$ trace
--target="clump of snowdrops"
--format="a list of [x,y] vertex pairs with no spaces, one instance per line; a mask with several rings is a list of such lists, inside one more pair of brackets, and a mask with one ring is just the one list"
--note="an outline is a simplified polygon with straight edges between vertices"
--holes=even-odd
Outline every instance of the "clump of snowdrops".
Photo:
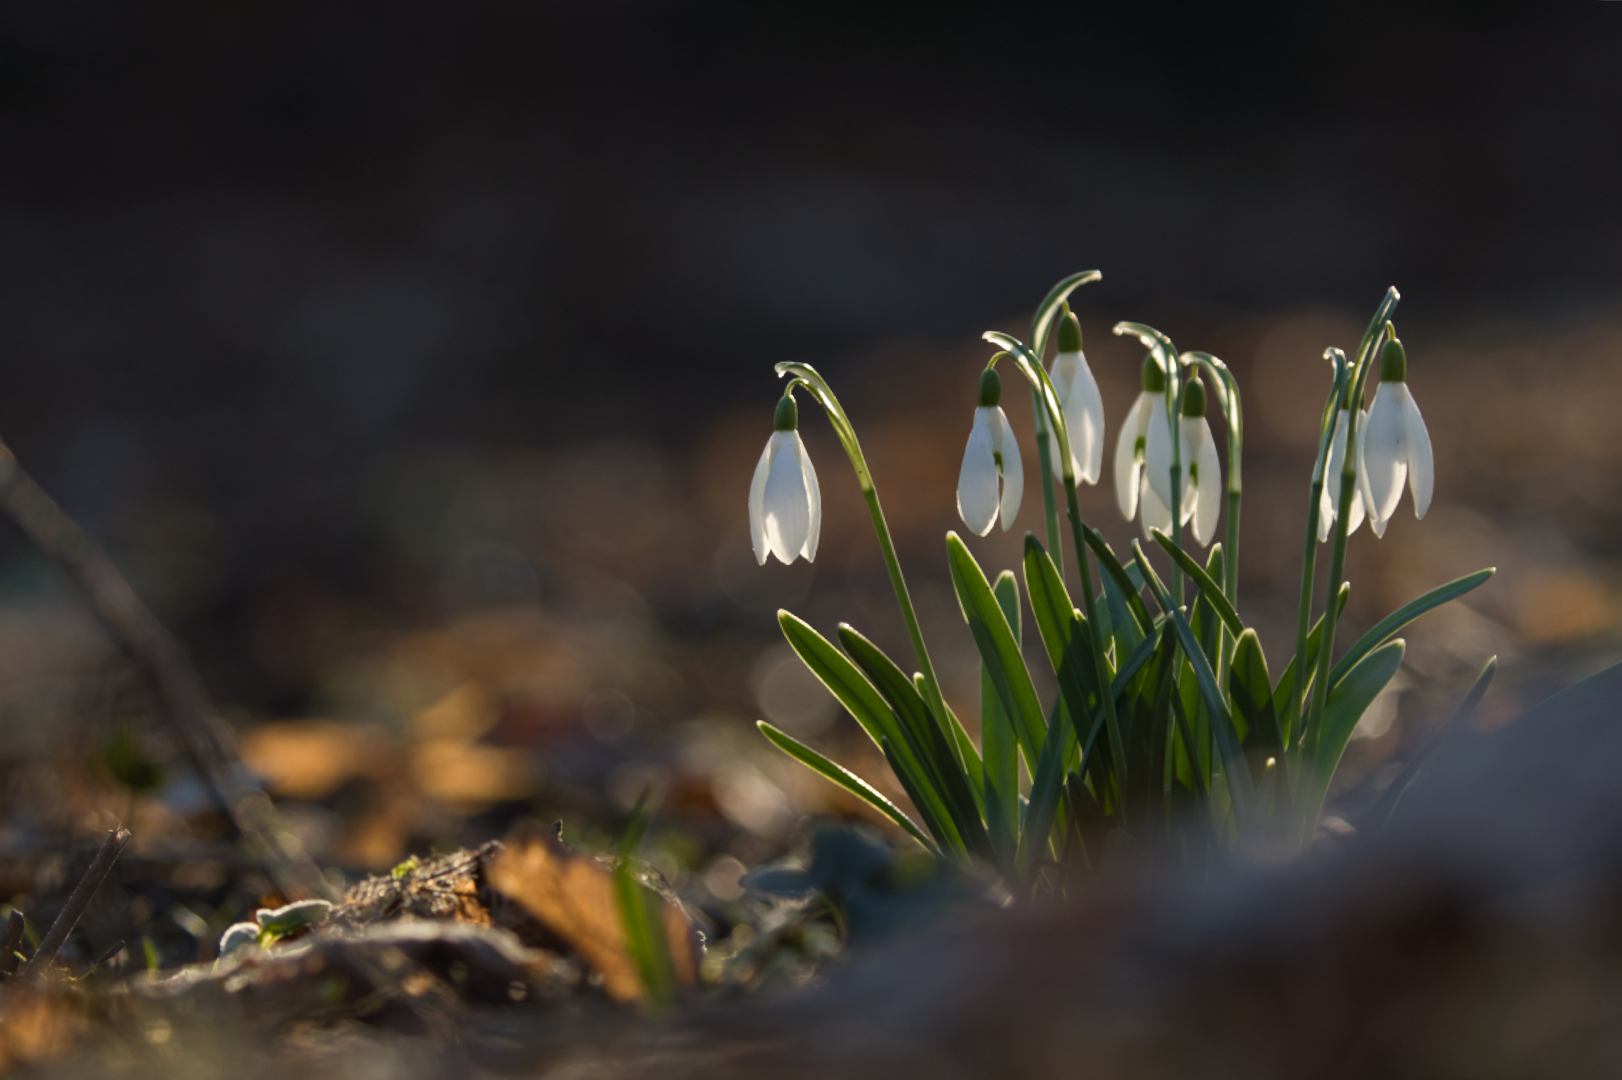
[[[756,558],[815,558],[822,514],[817,476],[798,433],[797,390],[823,408],[855,469],[912,645],[912,675],[848,623],[837,627],[837,646],[787,610],[778,617],[788,642],[880,748],[917,812],[915,820],[860,777],[762,720],[758,727],[781,750],[867,802],[941,858],[989,862],[1018,894],[1057,885],[1071,869],[1089,870],[1122,848],[1173,851],[1199,866],[1242,843],[1286,854],[1311,843],[1333,775],[1357,723],[1403,662],[1402,629],[1420,615],[1483,584],[1491,568],[1440,586],[1384,618],[1335,659],[1337,623],[1350,590],[1344,574],[1348,540],[1365,519],[1382,536],[1406,485],[1421,519],[1434,492],[1431,441],[1406,382],[1406,354],[1391,320],[1399,293],[1388,290],[1352,358],[1328,348],[1333,377],[1319,420],[1318,452],[1310,482],[1295,651],[1276,677],[1237,603],[1243,425],[1239,387],[1225,363],[1206,352],[1179,352],[1165,335],[1143,323],[1121,322],[1113,330],[1143,342],[1142,390],[1116,437],[1113,474],[1119,508],[1170,561],[1163,578],[1136,540],[1119,556],[1079,514],[1077,484],[1098,482],[1107,438],[1103,406],[1067,297],[1100,274],[1089,270],[1062,279],[1038,306],[1027,343],[997,331],[983,336],[998,349],[983,373],[956,494],[961,519],[976,535],[1011,526],[1023,497],[1024,472],[1018,439],[1002,409],[999,363],[1024,377],[1032,391],[1047,542],[1027,532],[1020,569],[987,576],[956,532],[945,535],[952,583],[983,663],[978,746],[943,697],[857,433],[828,383],[809,364],[781,363],[775,370],[788,380],[750,490],[749,513]],[[1052,703],[1040,702],[1021,648],[1027,606],[1059,688]],[[1330,545],[1329,583],[1321,604],[1313,589],[1322,544]],[[1225,470],[1210,425],[1213,406],[1227,427]],[[1079,585],[1074,602],[1063,573],[1067,538]],[[1478,700],[1494,667],[1490,661],[1469,698]],[[1379,377],[1371,405],[1363,406],[1373,374]],[[1224,540],[1212,544],[1225,510]]]

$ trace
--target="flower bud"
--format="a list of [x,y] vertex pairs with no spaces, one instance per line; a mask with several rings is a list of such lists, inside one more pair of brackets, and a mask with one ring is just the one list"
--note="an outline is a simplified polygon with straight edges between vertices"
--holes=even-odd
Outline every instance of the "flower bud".
[[1143,392],[1151,394],[1159,394],[1164,393],[1166,384],[1165,374],[1161,369],[1154,356],[1150,354],[1145,356],[1141,371],[1141,387]]
[[1062,353],[1067,352],[1080,352],[1083,348],[1082,334],[1077,318],[1071,313],[1066,313],[1060,318],[1057,330],[1057,351]]
[[1405,351],[1400,341],[1394,335],[1385,345],[1382,351],[1380,377],[1382,382],[1403,382],[1406,377],[1406,362]]
[[981,375],[978,398],[978,406],[985,408],[997,407],[1000,403],[1001,387],[1000,378],[994,369],[988,367]]
[[1196,377],[1190,380],[1184,387],[1182,406],[1182,416],[1189,418],[1195,418],[1204,417],[1206,412],[1206,392],[1201,380]]
[[797,429],[797,404],[791,394],[786,394],[778,401],[774,418],[774,431],[793,431]]

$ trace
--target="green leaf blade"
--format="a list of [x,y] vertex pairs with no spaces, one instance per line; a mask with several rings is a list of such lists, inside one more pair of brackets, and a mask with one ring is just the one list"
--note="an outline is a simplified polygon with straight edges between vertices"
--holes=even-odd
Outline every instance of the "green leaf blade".
[[938,856],[941,852],[934,842],[903,812],[882,794],[851,771],[839,765],[765,721],[757,721],[757,727],[771,743],[790,757],[859,798],[891,820],[921,844],[925,849]]

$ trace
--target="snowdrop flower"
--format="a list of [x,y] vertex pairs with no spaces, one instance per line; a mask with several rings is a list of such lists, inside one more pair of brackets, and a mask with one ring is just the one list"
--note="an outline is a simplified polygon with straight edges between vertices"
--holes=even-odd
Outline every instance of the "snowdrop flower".
[[[1161,398],[1165,388],[1165,377],[1152,355],[1144,358],[1141,376],[1141,391],[1128,414],[1118,437],[1114,465],[1115,483],[1118,505],[1125,519],[1131,521],[1137,516],[1143,477],[1148,427],[1157,415],[1163,425],[1165,421]],[[1160,504],[1165,522],[1169,527],[1170,513]]]
[[[1337,410],[1334,434],[1324,475],[1324,485],[1320,497],[1319,542],[1327,542],[1338,513],[1341,491],[1341,474],[1345,461],[1349,410],[1342,408]],[[1357,531],[1365,518],[1365,501],[1363,493],[1363,475],[1360,471],[1358,482],[1354,488],[1347,532],[1348,537]],[[1359,410],[1357,440],[1360,450],[1365,443],[1368,414],[1366,410]],[[1360,470],[1362,458],[1360,453],[1358,458]],[[1378,530],[1383,533],[1383,523]]]
[[1380,383],[1370,407],[1363,437],[1359,440],[1361,491],[1373,531],[1380,536],[1396,508],[1405,478],[1412,494],[1416,518],[1423,518],[1432,500],[1434,484],[1433,451],[1425,422],[1406,384],[1406,359],[1403,347],[1393,334],[1382,351]]
[[[1205,417],[1206,396],[1203,384],[1197,377],[1190,380],[1184,390],[1180,422],[1180,524],[1193,519],[1195,538],[1201,546],[1208,545],[1213,537],[1221,506],[1222,487],[1221,468],[1216,452],[1212,433]],[[1151,527],[1161,527],[1152,517],[1169,522],[1168,508],[1172,502],[1171,473],[1173,455],[1170,430],[1163,409],[1157,408],[1148,426],[1144,461],[1145,479],[1142,498],[1145,532]]]
[[797,407],[791,394],[785,394],[777,406],[772,434],[755,470],[749,496],[749,514],[753,547],[759,564],[765,564],[769,552],[787,565],[803,554],[808,562],[815,558],[821,523],[820,491],[816,473],[797,430]]
[[1095,379],[1082,352],[1082,336],[1078,321],[1073,314],[1066,313],[1059,322],[1057,333],[1057,353],[1050,372],[1051,381],[1062,409],[1071,449],[1072,470],[1076,479],[1095,485],[1100,475],[1104,438],[1104,420],[1102,399]]
[[1000,406],[1000,380],[993,369],[987,368],[982,374],[979,393],[979,402],[960,471],[957,493],[958,510],[965,524],[975,535],[986,536],[999,514],[1004,531],[1011,527],[1020,505],[1023,489],[1023,468],[1019,450],[1006,416]]

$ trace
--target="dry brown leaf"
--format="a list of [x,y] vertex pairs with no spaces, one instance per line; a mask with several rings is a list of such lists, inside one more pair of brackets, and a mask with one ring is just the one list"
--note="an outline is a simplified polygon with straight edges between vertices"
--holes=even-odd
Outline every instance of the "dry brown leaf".
[[[610,871],[589,858],[573,853],[556,840],[533,830],[522,830],[507,839],[505,848],[490,862],[485,873],[491,887],[516,902],[576,950],[602,978],[605,990],[618,1002],[638,1001],[645,993],[642,979],[628,948]],[[677,982],[683,986],[695,985],[697,965],[692,923],[678,907],[660,898],[658,904]]]
[[6,999],[0,1022],[0,1073],[18,1066],[55,1060],[78,1046],[90,1030],[90,1019],[73,997],[46,988],[22,990]]
[[260,724],[241,735],[241,754],[245,762],[276,796],[305,801],[321,801],[354,777],[382,777],[395,769],[398,753],[396,741],[376,726],[325,720],[295,720]]

